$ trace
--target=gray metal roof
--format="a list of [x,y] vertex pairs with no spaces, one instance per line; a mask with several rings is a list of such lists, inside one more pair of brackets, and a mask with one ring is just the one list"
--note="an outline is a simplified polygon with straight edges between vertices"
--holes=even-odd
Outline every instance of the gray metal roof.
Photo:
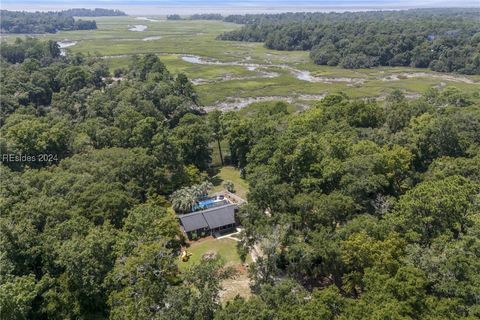
[[203,215],[208,224],[211,229],[235,223],[234,212],[236,205],[230,204],[224,206],[208,209],[203,211]]
[[185,231],[188,232],[200,229],[207,228],[213,229],[219,227],[235,223],[235,219],[234,212],[237,206],[234,204],[228,204],[223,206],[215,207],[204,210],[182,215],[178,215]]
[[200,229],[206,228],[209,226],[208,225],[203,215],[199,212],[195,212],[195,213],[179,216],[180,219],[184,229],[187,232]]

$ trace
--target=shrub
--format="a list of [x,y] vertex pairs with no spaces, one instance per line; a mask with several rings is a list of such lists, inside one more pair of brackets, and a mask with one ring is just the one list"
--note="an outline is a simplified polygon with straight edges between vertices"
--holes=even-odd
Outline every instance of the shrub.
[[228,191],[232,193],[236,192],[235,191],[235,187],[233,182],[228,180],[224,182],[223,187]]

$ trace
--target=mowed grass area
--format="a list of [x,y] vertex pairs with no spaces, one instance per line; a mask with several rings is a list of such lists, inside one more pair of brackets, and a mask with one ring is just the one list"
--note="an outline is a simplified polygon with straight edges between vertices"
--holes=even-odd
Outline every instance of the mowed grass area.
[[[194,242],[187,249],[188,252],[193,253],[188,262],[183,262],[179,257],[178,264],[179,268],[181,271],[185,270],[192,265],[200,263],[204,254],[209,252],[213,252],[217,254],[224,261],[227,266],[241,265],[242,263],[239,255],[238,255],[236,247],[237,243],[236,241],[228,238],[218,239],[213,238],[209,238],[201,239],[200,241]],[[246,261],[247,263],[251,261],[251,259],[249,256]]]
[[220,168],[218,173],[213,177],[214,187],[212,191],[216,192],[224,190],[223,183],[228,180],[233,182],[235,187],[235,194],[242,198],[246,200],[246,196],[248,192],[248,182],[241,178],[239,170],[234,167],[230,166],[225,166]]
[[[180,257],[178,260],[178,267],[180,271],[185,271],[190,267],[201,262],[202,258],[205,253],[214,252],[222,259],[225,264],[225,266],[232,267],[236,272],[235,276],[222,282],[223,289],[220,293],[220,300],[224,303],[234,298],[238,295],[247,298],[252,294],[249,286],[250,282],[247,271],[238,254],[236,249],[237,241],[228,238],[216,239],[209,237],[210,238],[205,238],[193,243],[187,249],[192,255],[188,262],[183,262]],[[251,255],[247,255],[245,263],[249,265],[252,261]]]
[[[202,103],[206,106],[215,106],[225,101],[235,106],[235,100],[260,97],[293,98],[297,104],[311,104],[312,97],[305,99],[305,95],[317,96],[342,91],[353,97],[372,97],[385,96],[396,88],[411,94],[419,94],[433,86],[444,86],[453,85],[468,93],[480,92],[480,76],[468,76],[450,75],[454,78],[445,78],[443,74],[434,73],[426,69],[403,68],[399,67],[391,68],[385,67],[369,69],[349,70],[338,67],[318,66],[310,61],[308,51],[281,51],[266,49],[262,43],[225,41],[215,40],[219,34],[240,28],[240,25],[218,21],[168,21],[163,17],[149,17],[157,21],[140,20],[135,15],[126,17],[96,17],[98,30],[60,32],[56,34],[38,35],[43,39],[78,41],[77,44],[67,49],[70,54],[78,53],[101,56],[106,60],[111,70],[129,65],[132,54],[156,53],[173,73],[183,72],[194,81]],[[353,79],[361,79],[364,83],[352,83],[347,81],[321,82],[311,82],[299,79],[289,69],[280,66],[285,66],[311,72],[314,76]],[[215,64],[197,64],[182,60],[183,55],[195,55],[206,58],[212,58],[221,63]],[[386,79],[390,74],[418,73],[416,77],[396,79]],[[263,66],[254,70],[238,65],[228,65],[228,63],[248,63]],[[135,25],[144,25],[148,28],[144,32],[129,31]],[[2,40],[13,41],[18,35],[2,35]],[[275,72],[278,76],[269,78],[264,76],[264,71]],[[461,77],[475,83],[467,83],[454,77]]]

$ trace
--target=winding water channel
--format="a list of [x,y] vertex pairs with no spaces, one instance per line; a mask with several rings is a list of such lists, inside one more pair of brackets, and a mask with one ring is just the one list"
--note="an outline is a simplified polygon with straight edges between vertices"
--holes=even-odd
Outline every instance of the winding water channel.
[[[212,65],[235,66],[241,66],[250,71],[263,70],[266,68],[276,68],[289,71],[296,79],[303,81],[312,82],[333,83],[338,82],[355,83],[362,84],[366,79],[358,78],[336,77],[330,77],[316,76],[312,75],[310,71],[300,70],[284,64],[258,64],[246,62],[240,62],[236,61],[232,62],[222,62],[212,58],[206,58],[194,55],[184,55],[180,57],[185,61],[193,64]],[[264,77],[271,78],[279,76],[279,74],[274,72],[260,72],[260,77]]]
[[77,41],[73,41],[66,40],[62,41],[58,41],[57,43],[60,49],[60,55],[65,56],[66,56],[66,48],[71,47],[77,44]]
[[[213,79],[205,79],[201,78],[191,79],[193,84],[198,85],[222,82],[222,81],[243,80],[252,80],[260,78],[274,78],[280,76],[279,70],[285,70],[298,80],[313,83],[345,83],[350,86],[364,83],[369,80],[392,81],[396,81],[409,78],[431,78],[445,81],[458,82],[470,84],[479,83],[471,79],[462,75],[421,72],[392,72],[391,74],[379,75],[369,79],[367,77],[363,78],[319,76],[313,75],[310,71],[298,69],[288,65],[268,63],[262,64],[249,62],[249,56],[242,61],[236,61],[224,62],[213,58],[187,54],[174,54],[180,57],[184,61],[193,64],[227,66],[239,66],[244,68],[249,71],[256,71],[255,75],[238,76],[231,74],[226,74]],[[230,110],[241,109],[253,103],[279,100],[294,103],[301,108],[305,108],[309,106],[308,101],[320,100],[324,97],[324,93],[310,95],[308,94],[299,94],[291,96],[269,96],[247,97],[228,97],[204,108],[208,111],[215,109]],[[146,41],[157,39],[157,37],[149,37],[142,39]],[[418,97],[417,93],[408,98]],[[125,57],[125,55],[120,55],[117,57]],[[380,100],[385,97],[377,97]]]
[[133,25],[135,26],[131,26],[127,29],[130,31],[138,32],[142,32],[146,30],[148,27],[144,25]]

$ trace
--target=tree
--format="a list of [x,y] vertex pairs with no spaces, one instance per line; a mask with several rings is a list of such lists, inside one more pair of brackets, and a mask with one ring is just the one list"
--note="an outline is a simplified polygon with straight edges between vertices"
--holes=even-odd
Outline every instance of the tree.
[[425,174],[425,180],[440,180],[445,178],[449,176],[459,175],[469,179],[477,183],[480,183],[480,156],[476,156],[472,158],[456,157],[458,158],[450,157],[443,157],[435,159],[433,163],[429,166],[428,170]]
[[324,65],[340,65],[345,68],[367,68],[379,65],[386,66],[409,66],[421,68],[429,68],[436,71],[445,72],[457,71],[466,74],[479,74],[479,60],[475,50],[478,45],[478,33],[475,24],[478,11],[473,12],[463,9],[450,10],[436,9],[380,12],[310,13],[301,12],[264,15],[233,15],[226,17],[224,21],[244,24],[242,28],[221,34],[217,38],[221,40],[263,42],[267,48],[279,50],[310,50],[310,57],[314,63]]
[[111,308],[110,319],[149,319],[160,313],[162,309],[166,307],[166,299],[168,299],[168,293],[166,290],[175,280],[177,273],[177,267],[175,263],[176,254],[167,247],[166,239],[158,239],[158,241],[151,243],[141,243],[133,249],[131,254],[117,261],[107,281],[112,288],[108,301]]
[[84,67],[78,66],[72,66],[65,69],[61,72],[58,77],[60,84],[67,92],[72,93],[75,91],[78,91],[87,85],[91,80],[91,76]]
[[165,297],[164,308],[159,309],[158,314],[158,318],[163,320],[174,319],[186,320],[191,319],[198,320],[209,319],[213,319],[216,311],[220,309],[219,298],[219,294],[222,287],[222,281],[235,275],[233,269],[224,266],[222,262],[218,259],[211,259],[207,260],[203,259],[200,263],[193,266],[186,271],[182,276],[183,281],[180,286],[170,286],[165,293]]
[[41,161],[38,155],[45,154],[52,154],[50,162],[60,160],[69,153],[68,142],[70,138],[70,133],[67,129],[68,123],[62,119],[56,119],[50,122],[43,118],[38,118],[34,116],[15,114],[9,118],[1,129],[2,135],[7,139],[7,149],[12,153],[19,155],[23,154],[35,157],[35,160],[24,163],[26,165],[34,167],[38,167],[48,165],[50,161]]
[[424,167],[429,164],[436,158],[444,156],[451,156],[456,157],[465,155],[465,145],[463,139],[460,137],[458,125],[453,120],[446,117],[436,117],[431,114],[426,113],[411,119],[407,132],[407,136],[412,149],[417,157],[417,166]]
[[232,181],[227,180],[227,181],[224,182],[223,187],[228,191],[234,193],[235,191],[235,187]]
[[186,213],[193,210],[193,208],[199,199],[206,196],[213,186],[209,181],[205,181],[197,185],[193,185],[189,187],[185,187],[181,189],[179,189],[172,193],[171,197],[172,205],[175,210],[179,212]]
[[404,254],[404,249],[406,245],[405,241],[395,234],[390,234],[386,240],[380,241],[372,238],[364,233],[357,233],[352,235],[347,239],[341,243],[342,253],[342,260],[346,269],[346,273],[344,277],[344,289],[348,292],[352,292],[356,296],[360,294],[364,289],[364,273],[368,268],[372,268],[379,272],[386,274],[395,274],[400,266],[400,259]]
[[330,46],[314,46],[310,52],[310,57],[313,61],[315,64],[324,65],[334,66],[338,65],[339,61],[339,56],[337,52],[336,53],[336,48],[332,45]]
[[[108,68],[99,57],[84,55],[58,57],[56,43],[25,39],[2,46],[0,144],[3,154],[58,154],[58,161],[20,163],[3,159],[0,168],[0,319],[157,319],[161,320],[246,319],[471,319],[479,317],[480,275],[479,165],[480,145],[480,112],[475,104],[479,96],[451,89],[434,89],[418,99],[408,99],[396,90],[383,101],[352,99],[341,93],[325,97],[303,112],[293,112],[287,103],[267,102],[245,112],[206,113],[192,101],[192,87],[185,76],[171,74],[155,54],[134,57],[121,82],[108,83]],[[247,25],[233,32],[241,38],[268,40],[266,45],[287,49],[333,50],[339,58],[364,56],[374,64],[393,65],[437,61],[441,70],[475,70],[477,35],[473,32],[471,16],[478,12],[414,11],[399,14],[395,12],[263,15],[233,16],[228,21],[241,21]],[[175,214],[196,210],[213,188],[208,176],[211,153],[210,144],[229,143],[232,161],[249,184],[248,202],[236,212],[242,227],[237,247],[242,258],[255,249],[255,262],[249,263],[252,297],[226,302],[221,289],[233,272],[219,258],[203,259],[185,270],[178,268],[179,253],[185,241]]]
[[356,212],[356,205],[351,197],[342,194],[338,192],[333,192],[329,194],[309,193],[311,194],[301,193],[295,196],[293,204],[294,207],[300,216],[301,226],[298,227],[306,230],[310,229],[314,229],[320,226],[324,226],[333,229],[349,220]]
[[103,283],[106,276],[110,271],[114,264],[114,258],[113,247],[115,240],[115,234],[109,226],[93,228],[85,237],[79,236],[75,236],[57,247],[57,259],[55,263],[62,271],[61,276],[53,280],[52,287],[43,294],[49,305],[49,312],[51,316],[63,314],[66,317],[77,317],[81,315],[88,315],[92,317],[100,317],[106,315],[106,311],[107,293]]
[[189,80],[186,75],[181,73],[182,74],[178,74],[175,80],[175,88],[177,95],[182,96],[188,97],[194,104],[198,106],[198,97],[194,89],[193,85]]
[[401,197],[393,212],[388,215],[387,221],[393,225],[396,230],[405,234],[408,240],[424,244],[428,244],[436,237],[443,234],[454,239],[458,239],[472,222],[472,217],[474,213],[478,208],[478,185],[469,180],[459,176],[451,176],[444,179],[436,181],[428,181],[421,183]]
[[259,246],[263,255],[257,258],[257,260],[249,269],[250,278],[252,279],[252,289],[256,292],[260,292],[262,285],[270,285],[274,283],[274,277],[278,270],[277,263],[280,257],[279,252],[282,239],[285,235],[285,230],[278,228],[276,228],[273,233],[259,241]]
[[221,120],[222,116],[222,112],[218,110],[214,110],[214,111],[208,113],[208,122],[213,134],[212,136],[217,142],[219,153],[222,167],[224,165],[224,161],[221,146],[221,140],[223,140],[224,135]]
[[365,292],[357,302],[353,304],[346,311],[345,316],[350,319],[374,319],[387,318],[406,319],[410,318],[423,317],[424,314],[428,314],[427,303],[427,283],[425,275],[422,271],[412,267],[400,267],[393,277],[388,275],[378,273],[373,269],[369,269],[365,276]]
[[180,147],[184,161],[188,164],[193,164],[202,170],[207,169],[211,160],[209,144],[211,140],[211,134],[207,124],[202,117],[192,114],[188,114],[181,118],[179,125],[174,129],[174,133]]
[[476,271],[479,267],[479,255],[475,248],[479,246],[479,241],[475,234],[478,232],[478,224],[474,227],[470,228],[469,232],[458,241],[449,241],[441,237],[433,241],[431,246],[426,248],[419,245],[413,245],[408,248],[408,258],[409,263],[423,271],[435,296],[451,300],[457,305],[456,312],[458,316],[463,315],[472,315],[477,314],[475,296],[480,291],[479,280],[479,276]]
[[[67,31],[75,29],[85,30],[96,29],[96,25],[95,21],[90,21],[74,20],[73,15],[68,15],[69,10],[57,12],[35,12],[15,11],[1,10],[1,27],[4,32],[11,33],[22,33],[26,34],[39,33],[54,33],[60,30]],[[87,12],[90,10],[84,9],[83,13],[87,14],[91,16],[93,12]],[[74,16],[86,16],[83,14],[78,14]]]
[[253,320],[267,320],[273,318],[273,311],[267,307],[267,305],[260,299],[255,296],[247,300],[237,296],[232,301],[228,301],[226,305],[220,310],[216,312],[215,317],[216,320],[234,320],[238,319]]
[[39,290],[39,289],[36,283],[34,275],[15,277],[11,275],[2,275],[0,285],[0,307],[1,311],[0,315],[0,319],[5,320],[22,320],[30,318],[30,312],[32,308],[32,304]]
[[172,14],[174,15],[169,15],[167,16],[167,20],[181,20],[181,16],[177,14]]
[[192,211],[193,207],[196,203],[198,199],[197,194],[194,190],[188,187],[187,188],[183,188],[176,191],[172,193],[171,198],[172,205],[174,210],[178,212],[185,213]]
[[171,249],[180,250],[180,243],[183,236],[178,226],[178,222],[176,217],[171,210],[165,208],[160,201],[164,200],[163,205],[167,205],[165,199],[160,198],[158,201],[152,200],[144,204],[137,205],[130,210],[125,220],[122,231],[119,235],[116,247],[118,251],[117,255],[129,255],[135,247],[142,243],[154,242],[160,239],[168,239],[166,245]]

